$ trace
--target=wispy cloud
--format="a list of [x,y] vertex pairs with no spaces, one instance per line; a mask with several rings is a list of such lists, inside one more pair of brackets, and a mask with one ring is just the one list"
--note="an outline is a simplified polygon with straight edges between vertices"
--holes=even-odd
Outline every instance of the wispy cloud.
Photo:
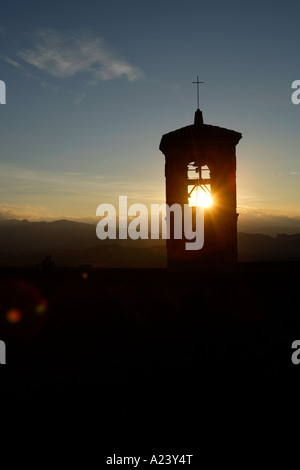
[[82,94],[77,95],[74,99],[74,103],[76,104],[80,103],[83,99],[85,99],[87,95],[84,93]]
[[295,212],[296,211],[284,211],[277,209],[271,209],[255,207],[256,206],[239,205],[237,209],[238,209],[239,216],[238,220],[248,218],[255,219],[259,220],[260,219],[270,223],[273,219],[277,221],[281,218],[284,222],[292,221],[296,220],[299,226],[300,220],[299,211]]
[[4,61],[17,68],[23,69],[23,67],[17,62],[13,60],[6,56],[2,56],[2,58]]
[[75,195],[90,195],[97,191],[101,180],[106,178],[99,176],[95,179],[93,174],[81,172],[61,172],[30,169],[4,163],[0,163],[0,196],[2,193],[2,200],[8,193],[19,194],[57,194],[66,195],[70,194]]
[[36,75],[30,72],[22,65],[16,61],[12,59],[7,56],[4,55],[0,58],[2,58],[2,60],[16,68],[20,70],[22,73],[39,81],[41,85],[45,88],[49,88],[56,92],[59,90],[59,87],[55,86],[47,81],[46,81],[42,79]]
[[[164,187],[159,191],[156,183],[146,179],[142,181],[127,180],[122,176],[111,176],[80,172],[63,172],[44,170],[30,169],[9,164],[0,163],[0,200],[8,206],[1,213],[7,218],[27,218],[31,220],[57,218],[64,218],[68,214],[76,212],[78,219],[85,215],[95,214],[99,204],[105,203],[118,204],[118,195],[127,195],[129,204],[140,202],[147,205],[164,202]],[[35,202],[46,209],[40,211],[38,207],[32,215],[28,208],[33,206]],[[18,204],[21,199],[24,204],[21,208]]]
[[173,92],[177,92],[180,91],[181,86],[179,82],[174,82],[170,84],[171,89]]
[[17,205],[5,204],[0,205],[0,220],[7,219],[17,219],[21,220],[26,219],[33,221],[42,220],[56,220],[53,214],[45,209],[44,207],[40,206]]
[[19,51],[18,56],[23,60],[29,64],[56,78],[66,78],[71,77],[77,74],[88,74],[93,83],[97,83],[101,80],[111,80],[122,76],[130,81],[134,81],[142,77],[142,72],[136,67],[124,60],[118,58],[106,48],[102,38],[96,37],[92,37],[88,32],[75,32],[63,33],[48,29],[46,30],[38,30],[33,38],[33,47]]

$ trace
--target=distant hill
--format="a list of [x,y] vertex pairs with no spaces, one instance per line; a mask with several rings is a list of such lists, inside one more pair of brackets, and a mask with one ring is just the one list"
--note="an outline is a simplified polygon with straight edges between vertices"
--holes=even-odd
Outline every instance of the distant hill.
[[274,215],[262,214],[243,214],[243,213],[239,215],[238,222],[238,232],[242,233],[261,234],[269,235],[275,237],[277,234],[282,233],[290,235],[300,233],[300,216],[291,217]]
[[0,252],[5,252],[9,251],[18,252],[35,250],[72,249],[80,249],[93,246],[97,243],[96,231],[93,225],[63,220],[51,222],[28,222],[27,220],[19,221],[14,219],[12,220],[4,220],[0,221]]
[[[81,264],[90,264],[101,267],[166,267],[166,257],[165,240],[99,240],[96,235],[96,229],[95,225],[64,220],[52,222],[31,222],[13,219],[9,220],[0,220],[0,266],[32,266],[36,264],[46,255],[51,254],[56,266],[77,266]],[[300,234],[289,235],[285,234],[278,234],[274,237],[269,235],[246,233],[238,233],[238,242],[239,261],[244,262],[275,261],[300,261]]]
[[260,234],[238,233],[238,245],[239,261],[243,262],[256,261],[300,261],[300,234],[286,235],[288,234],[278,234],[274,237]]
[[63,220],[51,222],[30,222],[26,220],[20,221],[13,219],[11,220],[0,220],[0,266],[31,266],[37,264],[44,256],[51,254],[56,266],[77,266],[81,264],[90,264],[101,267],[166,267],[166,252],[164,240],[99,240],[96,235],[96,225]]

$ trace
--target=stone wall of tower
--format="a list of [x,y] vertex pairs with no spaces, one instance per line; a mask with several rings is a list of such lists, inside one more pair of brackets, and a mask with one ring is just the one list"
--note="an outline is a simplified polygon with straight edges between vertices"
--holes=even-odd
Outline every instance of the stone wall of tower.
[[172,236],[167,242],[168,263],[169,267],[190,267],[197,268],[233,264],[237,262],[237,224],[236,201],[236,146],[242,135],[234,131],[201,123],[186,127],[162,136],[160,147],[165,156],[166,202],[169,206],[178,202],[182,207],[188,203],[188,192],[187,165],[193,161],[199,167],[207,165],[210,171],[210,181],[213,204],[210,208],[205,209],[204,228],[204,245],[202,249],[197,251],[185,251],[185,240],[175,240]]

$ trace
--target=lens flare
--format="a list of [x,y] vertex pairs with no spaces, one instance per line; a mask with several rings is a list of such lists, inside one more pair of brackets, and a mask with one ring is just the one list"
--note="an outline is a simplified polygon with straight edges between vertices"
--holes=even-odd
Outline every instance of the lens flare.
[[22,314],[20,310],[17,308],[12,308],[8,310],[6,314],[6,318],[9,323],[15,324],[20,322],[22,318]]
[[40,299],[39,303],[36,305],[35,309],[35,313],[39,315],[45,313],[47,309],[48,304],[46,299]]

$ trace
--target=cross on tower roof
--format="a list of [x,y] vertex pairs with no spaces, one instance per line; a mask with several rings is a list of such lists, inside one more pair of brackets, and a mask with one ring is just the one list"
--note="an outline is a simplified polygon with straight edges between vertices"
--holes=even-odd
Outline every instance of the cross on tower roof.
[[199,109],[199,85],[200,83],[204,83],[203,81],[199,81],[199,77],[197,75],[197,80],[196,82],[192,82],[193,84],[197,84],[197,109]]

